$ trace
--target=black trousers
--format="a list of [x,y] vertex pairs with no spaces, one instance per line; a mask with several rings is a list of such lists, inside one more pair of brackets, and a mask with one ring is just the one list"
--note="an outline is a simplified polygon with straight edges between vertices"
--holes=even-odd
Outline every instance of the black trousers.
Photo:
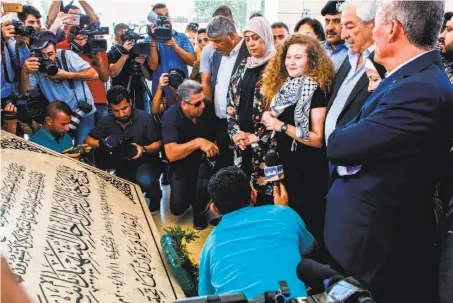
[[229,146],[231,140],[228,131],[228,124],[227,119],[219,119],[217,125],[216,139],[216,143],[219,148],[219,154],[216,158],[216,165],[215,170],[217,171],[223,168],[234,165],[234,155],[233,150]]
[[189,168],[180,166],[174,166],[170,163],[169,181],[171,186],[170,209],[173,215],[179,216],[185,213],[190,206],[193,208],[194,216],[199,216],[205,210],[210,199],[207,190],[208,183],[213,173],[212,169],[206,161],[201,160],[200,163]]
[[127,180],[138,184],[143,192],[144,192],[146,197],[150,199],[150,209],[159,209],[160,203],[162,197],[162,193],[159,180],[161,173],[161,166],[160,162],[154,161],[145,161],[148,159],[144,159],[138,162],[132,160],[123,162],[117,167],[116,171],[116,175]]

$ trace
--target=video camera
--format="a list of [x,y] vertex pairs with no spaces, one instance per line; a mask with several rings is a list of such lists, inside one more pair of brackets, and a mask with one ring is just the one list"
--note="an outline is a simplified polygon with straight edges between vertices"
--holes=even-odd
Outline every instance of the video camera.
[[151,11],[148,15],[148,20],[151,24],[156,26],[155,30],[154,28],[154,33],[152,33],[150,24],[147,28],[148,35],[156,40],[164,41],[171,40],[173,35],[172,30],[172,26],[170,21],[167,16],[163,15],[159,15],[157,14],[153,11]]
[[79,50],[82,53],[94,54],[97,53],[107,51],[107,39],[99,39],[94,37],[97,35],[109,35],[109,27],[101,27],[94,24],[90,24],[85,26],[77,26],[71,27],[70,32],[74,37],[74,38],[78,35],[84,35],[88,36],[87,41],[83,48]]
[[110,154],[123,160],[130,160],[137,155],[137,148],[130,143],[134,143],[134,137],[130,137],[125,139],[120,140],[117,136],[113,135],[107,137],[99,140],[100,148],[106,151]]
[[141,56],[147,56],[150,52],[150,47],[149,43],[145,43],[144,40],[145,40],[145,36],[139,34],[133,31],[133,29],[128,29],[120,38],[123,43],[127,41],[132,41],[133,43],[133,47],[131,50],[127,51],[124,47],[120,46],[116,46],[122,54],[129,54],[131,58],[135,58]]
[[[3,111],[1,112],[1,119],[5,121],[10,120],[15,120],[17,119],[30,125],[32,119],[38,116],[42,113],[39,100],[34,99],[40,95],[39,89],[34,89],[30,90],[28,94],[17,94],[13,92],[10,96],[1,99],[1,107]],[[5,108],[8,103],[12,103],[16,108],[18,112],[10,111],[4,111]]]
[[279,281],[280,290],[274,291],[269,291],[249,301],[242,293],[235,293],[220,295],[205,296],[176,300],[175,303],[322,303],[375,303],[370,292],[360,287],[359,283],[352,278],[345,278],[332,269],[313,260],[303,259],[299,264],[297,268],[297,275],[304,283],[312,288],[311,292],[319,292],[321,293],[304,297],[294,298],[290,298],[290,290],[285,281]]

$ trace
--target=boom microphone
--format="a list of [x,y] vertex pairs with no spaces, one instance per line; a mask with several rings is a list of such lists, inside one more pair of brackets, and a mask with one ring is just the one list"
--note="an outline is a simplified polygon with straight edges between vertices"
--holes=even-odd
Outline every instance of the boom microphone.
[[274,187],[275,186],[279,186],[279,180],[285,179],[284,178],[283,166],[281,164],[278,154],[274,152],[268,152],[265,157],[265,161],[266,167],[264,168],[264,172],[266,181],[271,182],[273,182]]
[[313,293],[320,293],[324,292],[332,285],[344,279],[339,273],[327,266],[319,263],[313,260],[307,259],[303,259],[298,265],[296,271],[298,278],[307,285],[311,287]]
[[153,11],[152,11],[148,14],[147,19],[151,24],[156,24],[157,20],[157,14]]

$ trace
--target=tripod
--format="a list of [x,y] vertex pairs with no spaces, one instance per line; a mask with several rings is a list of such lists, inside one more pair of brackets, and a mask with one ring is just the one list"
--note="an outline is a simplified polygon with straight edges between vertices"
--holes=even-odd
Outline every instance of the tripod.
[[[131,95],[133,103],[133,106],[136,106],[136,90],[132,88],[133,78],[136,77],[140,81],[144,88],[146,93],[147,94],[149,98],[149,102],[152,102],[153,96],[151,91],[148,86],[147,82],[141,70],[141,67],[139,63],[133,62],[131,65],[132,72],[129,76],[127,87],[127,89]],[[143,99],[144,96],[137,96],[142,99]],[[143,108],[144,106],[144,101],[143,103]]]

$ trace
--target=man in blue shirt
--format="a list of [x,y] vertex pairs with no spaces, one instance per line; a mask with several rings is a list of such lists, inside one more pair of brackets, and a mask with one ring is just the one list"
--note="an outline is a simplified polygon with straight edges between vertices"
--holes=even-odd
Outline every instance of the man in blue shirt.
[[[218,226],[212,231],[204,245],[200,259],[198,295],[209,295],[242,292],[249,300],[267,291],[280,289],[278,281],[286,281],[290,289],[292,297],[301,297],[307,295],[304,283],[299,280],[296,274],[296,267],[302,259],[302,255],[310,252],[314,244],[313,236],[306,230],[304,223],[298,214],[287,206],[273,205],[254,207],[250,204],[251,190],[249,180],[243,171],[236,167],[232,166],[221,170],[210,179],[208,186],[208,191],[212,199],[211,210],[223,216]],[[280,202],[282,195],[277,194],[275,198],[275,204],[285,204]],[[275,189],[279,193],[284,191]]]
[[[57,38],[51,31],[43,31],[33,42],[32,49],[48,59],[58,67],[58,73],[53,76],[45,74],[40,67],[39,59],[34,55],[26,60],[22,69],[21,78],[21,87],[23,94],[31,89],[39,87],[50,103],[56,100],[61,100],[67,103],[78,118],[78,125],[75,137],[76,144],[82,144],[84,140],[94,127],[94,114],[96,111],[92,95],[86,83],[89,80],[97,80],[99,77],[95,69],[78,55],[70,50],[66,50],[63,58],[63,50],[56,50],[56,46]],[[67,71],[64,67],[64,62],[67,62]]]
[[[193,66],[196,60],[196,56],[192,45],[186,35],[172,30],[173,36],[171,40],[165,41],[156,41],[153,36],[151,39],[151,56],[148,57],[148,63],[152,70],[154,71],[152,77],[152,91],[154,95],[157,88],[161,74],[164,73],[168,73],[170,68],[178,68],[184,71],[185,75],[189,75],[187,65]],[[164,16],[168,18],[168,24],[172,24],[170,19],[168,9],[165,4],[160,3],[153,6],[153,11],[159,16]],[[164,90],[167,98],[175,96],[168,87]],[[152,25],[152,31],[154,32],[156,26]]]
[[328,1],[324,8],[321,11],[322,16],[324,16],[325,20],[325,30],[326,40],[322,44],[327,53],[333,61],[336,72],[338,70],[345,59],[347,55],[348,51],[348,47],[346,46],[345,42],[341,37],[342,26],[341,23],[341,15],[340,6],[345,1],[342,0],[338,1]]
[[[30,137],[30,141],[38,144],[59,153],[62,153],[71,158],[75,159],[79,159],[81,153],[71,154],[67,152],[72,149],[73,145],[72,139],[68,134],[72,111],[66,103],[62,101],[54,101],[47,106],[47,111],[44,123],[40,130]],[[82,144],[87,152],[91,149],[87,144]]]
[[[29,56],[30,58],[30,52],[28,47],[16,47],[16,34],[11,20],[7,20],[1,24],[2,36],[2,40],[6,43],[2,43],[2,47],[1,51],[2,55],[1,68],[1,97],[4,98],[10,96],[13,92],[17,92],[17,87],[18,81],[15,80],[20,76],[20,67]],[[16,56],[19,55],[19,58]]]

